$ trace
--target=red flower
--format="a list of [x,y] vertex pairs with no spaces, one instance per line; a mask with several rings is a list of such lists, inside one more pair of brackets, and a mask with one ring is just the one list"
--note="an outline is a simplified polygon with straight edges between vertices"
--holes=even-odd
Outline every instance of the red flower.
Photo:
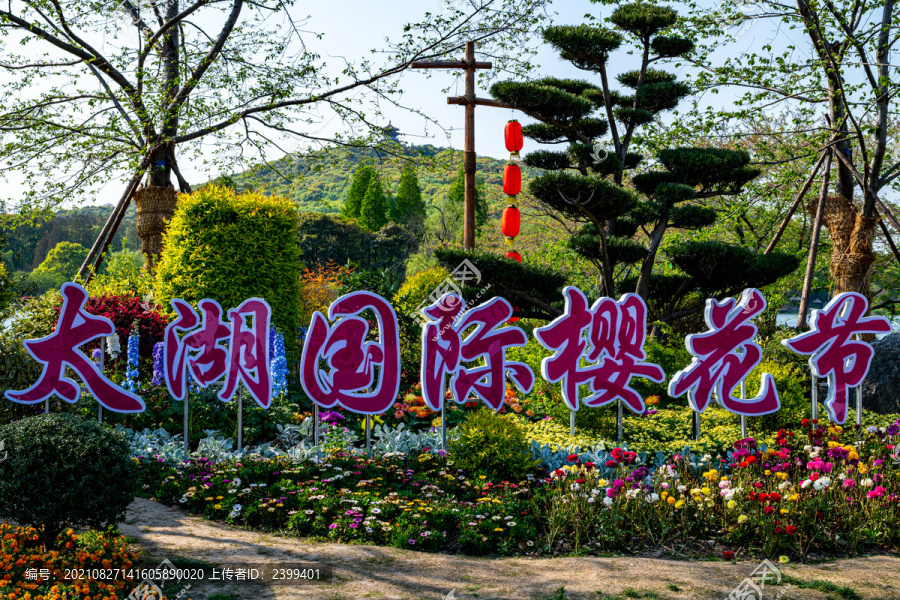
[[819,477],[819,474],[815,472],[814,472],[810,475],[809,479],[812,481],[816,481]]
[[779,493],[775,492],[773,492],[769,494],[769,500],[776,503],[781,501],[782,497]]
[[775,508],[772,506],[766,506],[764,510],[766,515],[768,515],[774,512]]
[[584,466],[588,469],[592,469],[595,465],[595,463],[589,461],[589,462],[584,463]]
[[760,493],[758,496],[759,501],[761,502],[765,502],[768,498],[769,497],[768,494],[764,493]]
[[741,468],[745,468],[750,464],[746,461],[742,461],[739,464]]
[[757,459],[756,457],[751,455],[746,458],[746,462],[750,464],[754,463],[758,460]]
[[775,534],[781,534],[783,531],[784,530],[780,527],[776,527],[774,531]]
[[732,551],[724,551],[723,554],[723,559],[729,561],[734,559],[736,554]]
[[582,478],[580,478],[576,480],[576,483],[580,484],[584,484],[586,481],[586,479]]
[[786,533],[790,535],[791,535],[795,534],[797,530],[795,526],[791,525],[787,525],[786,528]]
[[607,460],[605,464],[606,464],[607,467],[615,467],[617,463],[615,460]]
[[574,461],[578,460],[578,455],[574,454],[570,454],[567,458],[567,461],[572,462],[576,462]]

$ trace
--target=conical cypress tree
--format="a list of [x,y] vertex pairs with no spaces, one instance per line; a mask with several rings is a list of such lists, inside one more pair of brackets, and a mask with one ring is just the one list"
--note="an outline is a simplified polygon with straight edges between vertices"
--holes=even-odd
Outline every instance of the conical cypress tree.
[[376,173],[370,180],[369,184],[362,201],[359,217],[359,224],[370,231],[378,231],[387,221],[387,205],[383,187],[381,183],[380,178]]
[[426,214],[426,207],[418,181],[415,164],[411,161],[407,161],[404,165],[401,173],[395,198],[390,211],[390,220],[396,223],[405,225],[415,232],[420,232],[424,230],[424,222]]
[[346,218],[356,219],[360,218],[360,215],[363,199],[367,191],[372,177],[377,175],[373,167],[370,164],[364,163],[359,165],[353,175],[347,197],[341,208],[341,215]]

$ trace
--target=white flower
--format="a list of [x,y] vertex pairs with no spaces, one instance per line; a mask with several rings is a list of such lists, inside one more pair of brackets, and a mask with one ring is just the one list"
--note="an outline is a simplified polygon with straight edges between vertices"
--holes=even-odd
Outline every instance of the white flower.
[[238,490],[231,488],[233,489],[229,489],[228,492],[230,494],[236,494]]
[[496,520],[494,521],[500,520],[503,518],[498,515],[493,517],[492,516],[492,520]]
[[807,479],[801,483],[801,488],[803,489],[807,489],[811,484],[812,483],[811,480]]
[[374,530],[370,527],[367,527],[365,528],[368,533],[372,533],[373,531]]
[[595,501],[596,501],[594,497],[589,497],[587,501],[589,503],[595,503]]
[[869,425],[871,426],[867,426],[866,431],[869,433],[877,433],[879,430],[880,429],[876,426]]
[[239,488],[241,484],[241,479],[239,478],[235,478],[232,483],[232,484],[234,487]]
[[865,478],[867,479],[863,479],[860,483],[861,486],[866,487],[871,487],[874,485],[874,481],[870,478]]
[[504,520],[511,520],[514,518],[511,516],[508,516],[504,517]]
[[687,489],[687,486],[683,485],[678,485],[676,489],[680,492],[684,493]]
[[526,545],[530,547],[534,545],[534,542],[529,540]]
[[659,501],[659,495],[655,493],[649,493],[645,498],[645,500],[649,503],[655,503]]
[[508,521],[507,524],[508,527],[514,527],[516,526],[516,522],[514,521]]
[[188,500],[187,495],[183,495],[181,499],[178,501],[181,503],[186,503]]
[[314,514],[314,512],[312,509],[308,509],[304,511],[305,514],[310,515]]
[[602,491],[598,489],[594,489],[590,491],[592,495],[595,496],[599,495],[601,492]]
[[603,503],[607,506],[611,506],[613,503],[613,499],[609,497],[607,497],[603,499]]
[[663,490],[667,490],[669,489],[669,485],[667,482],[664,482],[660,483],[660,488]]
[[778,489],[783,490],[791,485],[791,483],[790,482],[786,480],[778,484]]
[[121,348],[120,341],[118,334],[114,333],[106,338],[106,350],[110,357],[114,358],[121,352]]
[[819,490],[830,487],[830,478],[820,478],[815,481],[814,485],[814,489]]

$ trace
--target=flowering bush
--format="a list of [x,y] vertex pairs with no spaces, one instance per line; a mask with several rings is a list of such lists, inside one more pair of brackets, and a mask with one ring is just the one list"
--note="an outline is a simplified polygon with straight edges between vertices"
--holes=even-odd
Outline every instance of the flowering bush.
[[527,518],[529,488],[522,482],[492,484],[484,476],[472,478],[445,455],[426,453],[392,453],[373,459],[340,452],[332,454],[325,462],[295,462],[283,457],[268,459],[252,457],[215,463],[205,458],[195,459],[180,468],[152,459],[142,460],[146,493],[167,504],[179,505],[209,518],[267,530],[288,530],[298,535],[322,537],[341,542],[353,541],[432,551],[455,549],[475,554],[508,553],[534,545],[536,534],[533,521]]
[[[100,600],[112,600],[126,597],[135,583],[120,579],[107,582],[90,579],[66,580],[62,578],[71,570],[116,569],[130,569],[137,557],[128,550],[123,536],[109,537],[93,531],[77,535],[70,529],[60,534],[58,541],[59,550],[46,551],[42,548],[37,531],[32,528],[18,527],[3,522],[0,526],[0,591],[0,597],[11,600],[61,600],[71,598],[94,598]],[[26,577],[27,569],[46,569],[50,575],[49,581],[29,581]]]
[[[296,534],[433,551],[456,551],[474,554],[534,552],[563,553],[584,550],[631,552],[668,545],[733,558],[741,553],[803,557],[810,553],[845,554],[895,547],[900,541],[900,470],[890,458],[900,438],[900,419],[886,427],[869,426],[858,433],[852,428],[830,427],[817,429],[805,418],[798,431],[779,430],[769,446],[751,438],[736,440],[719,454],[641,453],[617,447],[604,454],[603,464],[596,464],[575,453],[568,456],[564,467],[516,482],[490,480],[488,475],[462,469],[465,450],[457,458],[439,453],[389,453],[372,460],[344,452],[331,453],[321,462],[247,456],[218,463],[202,457],[180,466],[155,459],[141,460],[146,492],[164,502],[183,506],[206,517],[267,530],[289,530]],[[493,416],[496,420],[513,424],[518,417]],[[709,539],[719,542],[715,550],[706,544]]]

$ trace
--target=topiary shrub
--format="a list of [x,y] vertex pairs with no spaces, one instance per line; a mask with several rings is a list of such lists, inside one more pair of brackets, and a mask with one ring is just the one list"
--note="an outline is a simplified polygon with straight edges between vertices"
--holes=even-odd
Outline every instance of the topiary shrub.
[[[298,219],[295,205],[288,199],[256,193],[237,194],[229,188],[214,185],[180,197],[178,207],[165,235],[165,248],[161,256],[156,277],[157,300],[165,310],[171,310],[169,303],[175,297],[194,303],[204,298],[213,298],[227,311],[250,297],[263,297],[272,308],[272,323],[281,332],[294,332],[299,325],[301,264],[297,236]],[[289,334],[286,338],[289,356],[296,355],[297,346],[293,336]]]
[[36,528],[46,551],[52,549],[60,532],[66,528],[86,526],[104,528],[120,522],[135,494],[138,481],[137,465],[130,456],[129,448],[124,436],[113,429],[69,414],[50,414],[26,418],[0,427],[0,440],[4,441],[5,460],[0,463],[0,516]]
[[455,461],[458,466],[471,472],[485,475],[492,481],[521,481],[529,471],[535,468],[537,464],[530,451],[530,444],[521,428],[513,421],[506,419],[485,407],[473,412],[462,424],[453,429],[448,444]]

